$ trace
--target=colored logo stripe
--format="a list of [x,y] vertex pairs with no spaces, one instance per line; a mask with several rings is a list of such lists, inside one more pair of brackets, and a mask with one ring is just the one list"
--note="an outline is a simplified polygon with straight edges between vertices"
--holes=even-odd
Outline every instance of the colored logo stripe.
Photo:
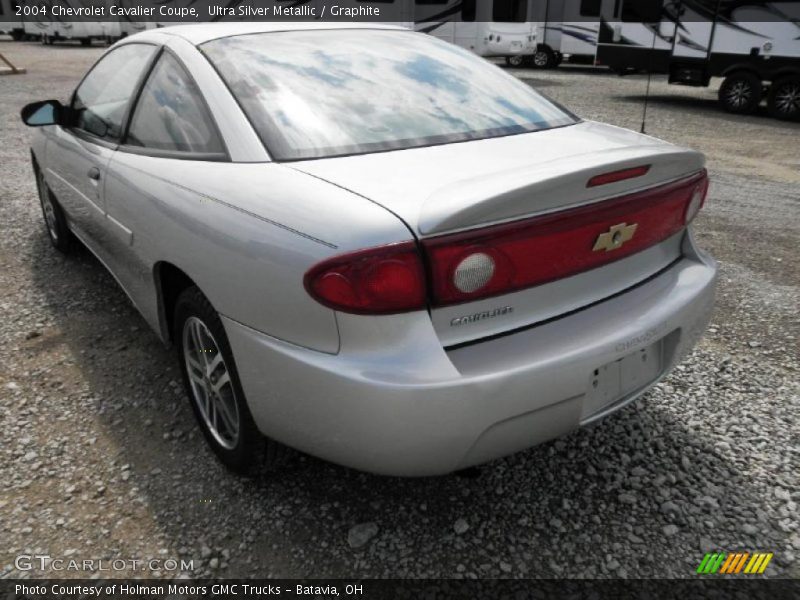
[[721,573],[728,573],[726,574],[738,573],[744,566],[744,562],[750,554],[747,552],[738,552],[735,554],[729,554],[728,559],[719,571]]
[[755,553],[745,569],[743,573],[754,574],[763,574],[773,555],[772,553]]
[[741,573],[748,574],[763,574],[767,566],[774,555],[773,553],[754,553],[743,552],[739,553],[706,553],[696,571],[699,574],[737,574]]
[[738,555],[734,553],[729,554],[727,559],[722,566],[721,573],[728,573],[732,565],[738,559]]
[[725,553],[707,553],[697,570],[697,574],[711,574],[716,573],[725,557]]

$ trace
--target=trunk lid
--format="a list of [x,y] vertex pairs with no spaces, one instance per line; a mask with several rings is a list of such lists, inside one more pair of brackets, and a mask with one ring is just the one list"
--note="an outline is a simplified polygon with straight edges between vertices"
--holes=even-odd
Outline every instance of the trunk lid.
[[[572,126],[521,135],[400,151],[291,163],[291,167],[352,191],[386,208],[403,220],[417,237],[422,240],[446,234],[473,230],[594,203],[673,181],[703,169],[704,157],[699,153],[613,126],[584,121]],[[432,309],[431,318],[444,346],[468,342],[545,320],[577,309],[627,289],[666,267],[680,256],[682,233],[645,250],[595,269],[508,294]],[[587,188],[588,179],[610,172],[650,164],[647,173],[636,178]]]

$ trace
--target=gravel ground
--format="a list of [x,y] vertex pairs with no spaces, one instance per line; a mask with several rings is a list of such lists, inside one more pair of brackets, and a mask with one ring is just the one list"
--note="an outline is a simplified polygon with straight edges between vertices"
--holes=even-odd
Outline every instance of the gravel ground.
[[[73,572],[14,571],[14,558],[21,553],[71,558],[116,559],[182,558],[195,561],[183,576],[370,577],[691,577],[705,551],[758,550],[776,552],[767,575],[800,577],[800,534],[797,505],[800,500],[798,345],[800,125],[776,122],[764,116],[732,117],[716,109],[714,90],[673,87],[654,80],[648,133],[707,152],[713,181],[709,202],[696,224],[698,238],[721,262],[719,302],[711,328],[695,352],[646,397],[598,425],[462,475],[414,480],[371,476],[298,455],[283,473],[250,481],[239,479],[220,468],[197,432],[172,354],[162,347],[107,272],[85,251],[65,260],[50,248],[45,236],[29,164],[26,132],[16,116],[24,102],[66,95],[102,49],[0,42],[0,52],[29,70],[27,75],[0,78],[0,417],[0,576],[79,576]],[[638,129],[645,81],[640,77],[622,79],[594,69],[569,66],[553,72],[517,71],[518,75],[583,116]],[[177,572],[164,569],[154,576],[174,576]]]

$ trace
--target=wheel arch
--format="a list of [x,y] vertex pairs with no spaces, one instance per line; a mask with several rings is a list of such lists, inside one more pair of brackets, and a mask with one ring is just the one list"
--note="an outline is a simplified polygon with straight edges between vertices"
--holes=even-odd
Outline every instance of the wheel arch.
[[173,345],[174,312],[178,297],[185,289],[194,286],[199,288],[193,279],[182,269],[169,261],[157,261],[153,268],[153,275],[157,297],[159,332],[163,342],[168,346]]
[[783,79],[794,77],[800,77],[800,68],[785,67],[776,71],[770,78],[770,82],[776,82]]
[[747,72],[757,77],[763,81],[766,80],[762,72],[761,72],[751,64],[745,63],[737,63],[739,64],[732,65],[725,69],[720,75],[722,77],[727,77],[739,72]]

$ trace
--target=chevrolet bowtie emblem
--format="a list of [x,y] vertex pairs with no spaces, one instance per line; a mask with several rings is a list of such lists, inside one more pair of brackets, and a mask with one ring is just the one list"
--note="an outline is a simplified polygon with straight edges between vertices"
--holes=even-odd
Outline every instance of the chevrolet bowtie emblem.
[[606,232],[599,235],[592,250],[599,251],[604,250],[607,252],[621,247],[626,242],[633,238],[638,225],[636,223],[629,225],[625,223],[621,223],[613,226]]

